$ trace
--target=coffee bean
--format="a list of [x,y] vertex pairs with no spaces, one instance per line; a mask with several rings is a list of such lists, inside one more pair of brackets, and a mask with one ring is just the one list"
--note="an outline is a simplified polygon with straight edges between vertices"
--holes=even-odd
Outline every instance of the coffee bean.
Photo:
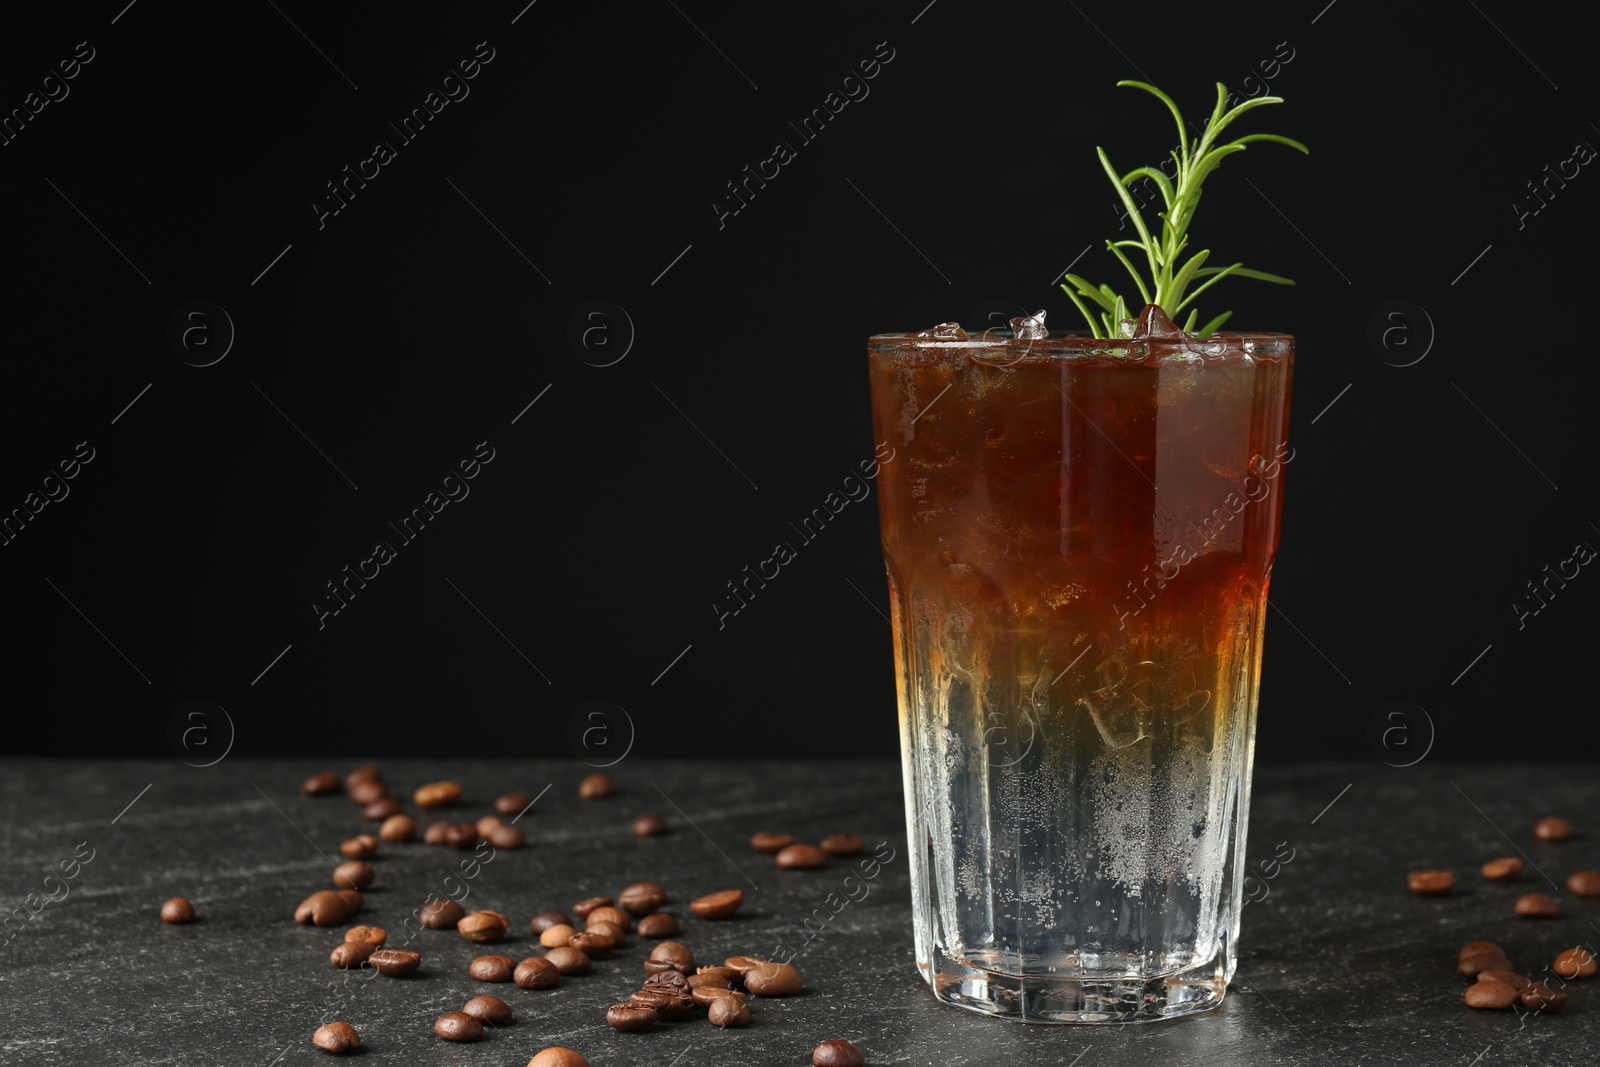
[[635,836],[646,837],[662,835],[668,832],[668,828],[661,816],[652,813],[639,816],[632,824],[632,831]]
[[371,834],[362,834],[343,842],[340,846],[341,853],[349,859],[369,859],[376,853],[378,846],[378,839]]
[[1573,829],[1571,824],[1567,819],[1551,816],[1540,819],[1534,826],[1534,835],[1538,840],[1547,842],[1564,841],[1570,839],[1573,835]]
[[494,828],[487,836],[490,842],[494,847],[504,849],[515,849],[523,847],[526,843],[525,833],[519,828],[508,824],[504,824]]
[[751,836],[750,843],[755,851],[766,854],[775,854],[794,842],[792,835],[775,834],[759,832]]
[[863,1055],[851,1042],[844,1040],[831,1040],[819,1044],[814,1051],[812,1057],[813,1067],[864,1067],[865,1061]]
[[612,906],[606,905],[591,909],[585,917],[589,924],[602,921],[615,924],[625,932],[631,929],[633,925],[632,918],[626,913]]
[[1482,876],[1487,880],[1503,882],[1517,881],[1523,871],[1524,861],[1517,857],[1500,857],[1484,863],[1481,868]]
[[321,1050],[336,1054],[351,1053],[361,1045],[359,1034],[351,1025],[341,1021],[337,1021],[319,1027],[313,1034],[313,1044]]
[[181,924],[193,922],[196,917],[195,909],[191,902],[185,898],[175,897],[164,902],[160,909],[160,918],[165,922],[171,924]]
[[730,967],[722,965],[700,966],[695,973],[702,976],[711,977],[720,977],[730,984],[736,981],[742,980],[742,973]]
[[481,838],[487,839],[495,829],[505,825],[496,815],[484,815],[474,824]]
[[322,890],[311,894],[297,906],[294,915],[296,921],[324,927],[338,925],[344,922],[350,913],[349,905],[335,891]]
[[412,974],[419,968],[421,961],[421,954],[412,950],[389,948],[382,948],[374,951],[369,958],[369,962],[380,974],[390,977],[402,977]]
[[581,798],[586,799],[596,799],[615,795],[616,789],[609,777],[603,774],[595,773],[587,776],[580,783],[578,791]]
[[444,833],[444,843],[451,847],[464,850],[470,850],[476,845],[479,839],[477,828],[471,823],[448,824]]
[[690,995],[692,988],[689,984],[687,975],[679,971],[671,970],[648,975],[644,983],[644,988],[648,989],[663,990],[680,997],[685,997]]
[[710,920],[718,920],[730,917],[742,906],[744,895],[741,890],[733,889],[718,892],[692,900],[688,906],[699,917]]
[[744,983],[750,992],[764,996],[787,996],[797,994],[802,989],[802,975],[792,966],[767,961],[744,973]]
[[555,967],[562,976],[579,976],[589,974],[592,970],[591,958],[577,949],[567,946],[548,949],[544,958]]
[[495,800],[494,805],[496,812],[503,815],[519,815],[528,807],[529,803],[528,797],[524,794],[519,792],[510,792],[501,795]]
[[542,931],[539,936],[540,943],[543,947],[550,948],[561,947],[567,945],[576,932],[570,925],[558,924]]
[[1458,963],[1458,973],[1467,978],[1475,978],[1484,971],[1497,970],[1510,970],[1512,966],[1510,961],[1502,952],[1482,952],[1462,957]]
[[399,801],[389,797],[382,797],[365,806],[363,812],[364,817],[370,821],[382,822],[403,811],[403,807]]
[[827,854],[820,848],[807,844],[791,844],[777,853],[775,859],[778,866],[787,869],[814,869],[824,866],[827,861]]
[[1526,977],[1509,970],[1485,970],[1478,973],[1477,981],[1492,981],[1503,982],[1519,992],[1528,985],[1529,981]]
[[452,806],[460,802],[463,792],[461,785],[455,781],[445,780],[419,786],[412,796],[418,807],[433,808]]
[[718,973],[705,971],[705,968],[687,977],[687,982],[691,989],[705,988],[726,990],[731,988],[731,983],[729,979]]
[[362,765],[353,769],[345,778],[345,784],[347,792],[356,782],[366,780],[382,782],[383,778],[381,770],[374,765]]
[[751,1015],[748,1006],[737,994],[716,997],[708,1006],[708,1021],[721,1028],[739,1028],[749,1025]]
[[647,1005],[632,1003],[613,1004],[606,1012],[606,1022],[616,1030],[632,1032],[648,1029],[657,1024],[659,1016],[656,1009]]
[[638,924],[638,933],[640,937],[655,939],[670,937],[679,932],[679,923],[675,917],[667,913],[657,912],[641,918]]
[[513,974],[513,981],[521,989],[544,989],[553,988],[559,985],[561,976],[557,967],[548,959],[541,957],[528,957],[518,963]]
[[462,1011],[483,1023],[499,1026],[509,1024],[513,1019],[512,1009],[500,998],[490,995],[480,995],[471,999],[463,1006]]
[[466,1012],[446,1012],[437,1018],[433,1028],[437,1035],[449,1041],[468,1042],[480,1040],[483,1036],[483,1026],[479,1020]]
[[364,897],[358,890],[350,888],[336,890],[336,894],[343,903],[346,909],[346,916],[352,915],[364,908]]
[[441,820],[430,824],[424,833],[424,843],[430,845],[446,845],[449,831],[454,824]]
[[726,959],[724,963],[724,967],[737,973],[741,980],[751,971],[769,962],[758,957],[742,956],[734,956]]
[[368,942],[347,940],[334,948],[330,956],[330,961],[334,966],[347,969],[357,967],[368,960],[379,947]]
[[865,844],[864,839],[859,835],[848,833],[835,833],[823,839],[820,844],[821,849],[830,856],[853,856],[862,852]]
[[556,925],[572,926],[572,920],[565,914],[558,911],[544,911],[533,917],[530,923],[530,932],[534,934],[541,934],[546,930]]
[[1518,915],[1535,918],[1554,918],[1560,915],[1560,907],[1558,902],[1547,894],[1539,893],[1530,893],[1521,897],[1516,901],[1515,910]]
[[541,1051],[530,1060],[527,1067],[589,1067],[589,1063],[583,1056],[572,1050],[562,1047],[550,1047]]
[[465,908],[457,901],[446,899],[437,899],[425,904],[419,915],[420,920],[425,927],[437,930],[454,929],[459,921],[466,916]]
[[611,938],[601,933],[590,931],[586,931],[573,934],[568,942],[568,946],[582,952],[592,959],[603,958],[609,955],[611,951],[615,946]]
[[1575,872],[1566,878],[1566,886],[1574,895],[1587,898],[1600,897],[1600,872],[1586,870]]
[[667,899],[664,889],[658,884],[651,882],[639,882],[629,886],[620,893],[617,901],[621,908],[634,917],[642,917],[656,912]]
[[1475,941],[1466,943],[1460,951],[1459,957],[1464,958],[1471,955],[1488,952],[1503,954],[1503,949],[1496,943],[1489,941]]
[[1471,1008],[1495,1010],[1509,1008],[1517,999],[1517,991],[1504,982],[1492,981],[1480,981],[1467,988],[1463,995],[1466,1003]]
[[324,772],[312,775],[303,781],[300,788],[303,794],[315,796],[332,794],[338,792],[340,785],[340,781],[337,775],[332,772]]
[[486,910],[480,910],[467,915],[458,921],[456,927],[463,937],[470,941],[478,943],[491,942],[504,936],[508,928],[508,920],[502,913]]
[[655,962],[672,964],[689,972],[694,971],[695,961],[694,953],[688,946],[676,941],[664,941],[653,947],[648,960]]
[[502,955],[487,955],[475,958],[469,965],[469,976],[483,982],[507,982],[512,980],[517,961]]
[[584,899],[573,906],[572,912],[578,919],[584,919],[597,908],[611,906],[614,898],[608,897],[595,897]]
[[1552,963],[1552,968],[1556,975],[1564,979],[1589,978],[1596,974],[1597,966],[1595,957],[1581,946],[1562,951]]
[[340,864],[334,869],[333,878],[335,884],[341,888],[363,889],[370,885],[375,877],[375,871],[369,864],[363,861],[352,860]]
[[661,1020],[670,1021],[682,1018],[690,1014],[694,1010],[695,1004],[691,997],[678,995],[666,990],[645,988],[630,995],[630,1003],[653,1008]]
[[388,796],[388,790],[381,780],[371,779],[361,779],[352,784],[347,782],[347,795],[352,803],[363,808],[383,798]]
[[659,973],[674,971],[687,976],[693,969],[684,964],[665,960],[647,960],[643,964],[643,968],[646,974],[652,976]]
[[1414,895],[1431,896],[1448,894],[1456,884],[1455,876],[1447,870],[1419,870],[1410,872],[1407,876],[1408,888]]
[[743,995],[729,988],[710,986],[702,986],[691,989],[691,996],[695,1003],[705,1007],[710,1007],[715,1000],[722,997],[737,997],[743,1003]]
[[1569,996],[1563,991],[1550,989],[1544,982],[1531,982],[1520,994],[1521,1003],[1531,1011],[1550,1013],[1556,1013],[1562,1010]]
[[625,931],[615,923],[605,920],[596,920],[590,919],[585,932],[601,934],[609,938],[614,949],[622,947],[626,941]]
[[387,937],[386,930],[380,927],[367,925],[360,925],[347,930],[343,939],[347,942],[362,942],[370,945],[374,948],[382,947],[386,943]]
[[416,832],[416,822],[409,814],[398,813],[391,816],[382,823],[378,834],[383,840],[397,843],[408,842],[414,839]]

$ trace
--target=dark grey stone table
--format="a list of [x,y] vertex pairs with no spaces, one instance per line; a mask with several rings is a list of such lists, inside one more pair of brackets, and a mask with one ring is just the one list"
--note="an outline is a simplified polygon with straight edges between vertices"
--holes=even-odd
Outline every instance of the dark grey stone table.
[[[24,921],[13,918],[0,945],[0,1063],[13,1064],[287,1065],[335,1062],[309,1043],[320,1020],[342,1017],[362,1031],[365,1063],[523,1065],[536,1050],[555,1043],[583,1051],[594,1065],[805,1064],[819,1040],[848,1037],[876,1064],[1242,1065],[1247,1064],[1589,1065],[1600,1061],[1600,979],[1574,983],[1561,1016],[1466,1010],[1453,968],[1460,943],[1481,937],[1501,942],[1524,972],[1540,971],[1565,946],[1600,943],[1600,903],[1550,888],[1573,870],[1600,868],[1600,793],[1593,765],[1496,768],[1425,763],[1402,771],[1376,765],[1258,767],[1249,854],[1253,865],[1293,851],[1245,909],[1240,972],[1224,1006],[1209,1015],[1136,1027],[1040,1027],[989,1020],[937,1005],[913,973],[898,765],[873,763],[715,765],[627,760],[612,772],[622,791],[606,801],[579,801],[574,786],[587,768],[574,762],[388,761],[384,770],[399,796],[424,781],[451,776],[468,787],[460,818],[477,818],[500,791],[546,792],[523,820],[530,847],[499,853],[464,884],[468,903],[510,915],[513,936],[492,948],[472,946],[454,932],[420,932],[423,968],[414,978],[360,980],[327,964],[341,931],[294,924],[294,904],[327,882],[328,862],[342,839],[371,828],[343,797],[305,798],[296,789],[305,774],[359,763],[266,762],[230,758],[206,770],[173,763],[0,761],[0,884],[5,912],[29,916],[28,893],[59,897]],[[644,879],[662,882],[686,928],[681,936],[704,960],[795,947],[807,990],[791,1000],[759,999],[749,1029],[719,1032],[699,1017],[642,1034],[617,1034],[603,1023],[604,1008],[640,984],[641,941],[552,992],[472,982],[466,964],[480,953],[533,954],[528,917]],[[842,860],[821,871],[782,871],[746,844],[757,829],[791,833],[807,841],[845,829],[895,849],[864,898],[843,908],[808,942],[798,929],[856,867]],[[383,846],[363,920],[391,930],[452,874],[466,853],[419,844]],[[433,1018],[484,991],[502,996],[518,1017],[476,1045],[450,1045],[432,1034]],[[688,916],[685,900],[721,888],[742,888],[749,899],[735,920],[711,923]],[[1423,900],[1404,891],[1406,870],[1452,867],[1462,879],[1455,895]],[[1487,884],[1475,872],[1482,860],[1520,850],[1532,862],[1519,885]],[[1517,919],[1513,899],[1536,889],[1562,899],[1562,918]],[[1550,812],[1568,815],[1580,833],[1561,845],[1534,842],[1530,824]],[[161,901],[187,895],[202,916],[194,925],[168,926],[157,919]],[[659,811],[673,832],[650,840],[631,836],[632,817]],[[93,849],[70,880],[45,883],[47,873]]]

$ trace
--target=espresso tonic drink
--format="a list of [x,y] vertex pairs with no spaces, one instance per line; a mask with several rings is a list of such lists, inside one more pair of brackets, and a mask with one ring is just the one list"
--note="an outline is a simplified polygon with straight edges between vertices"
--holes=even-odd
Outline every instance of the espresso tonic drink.
[[1235,967],[1262,635],[1289,448],[1286,440],[1293,339],[1279,334],[1224,335],[1206,342],[1172,332],[1113,340],[989,334],[972,338],[950,326],[918,335],[881,335],[869,343],[874,421],[880,456],[880,511],[893,621],[918,967],[940,1000],[1002,1017],[1039,1022],[1136,1022],[1204,1010],[1219,1004]]

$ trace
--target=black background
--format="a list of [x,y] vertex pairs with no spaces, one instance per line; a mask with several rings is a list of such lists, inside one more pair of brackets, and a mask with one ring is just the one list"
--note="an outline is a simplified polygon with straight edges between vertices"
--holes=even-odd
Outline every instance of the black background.
[[[969,3],[714,5],[703,3],[318,6],[281,0],[206,7],[114,2],[13,12],[0,39],[0,108],[9,113],[85,40],[95,58],[0,151],[8,350],[0,396],[0,510],[10,513],[84,440],[96,458],[0,552],[6,608],[4,751],[77,755],[166,754],[171,717],[190,699],[227,709],[238,753],[566,753],[568,725],[597,699],[628,709],[640,755],[888,755],[895,750],[893,674],[874,501],[853,505],[721,631],[711,601],[872,452],[863,340],[1004,306],[1048,309],[1054,327],[1080,325],[1053,279],[1118,221],[1094,145],[1126,168],[1159,160],[1173,136],[1161,107],[1115,80],[1148,77],[1202,118],[1217,80],[1248,93],[1260,62],[1293,50],[1270,84],[1289,101],[1240,124],[1305,140],[1312,156],[1258,144],[1213,177],[1194,232],[1219,255],[1297,278],[1297,289],[1224,282],[1206,308],[1234,308],[1233,326],[1299,337],[1284,527],[1268,626],[1258,748],[1262,758],[1369,758],[1368,724],[1391,699],[1428,709],[1437,757],[1571,758],[1573,725],[1591,716],[1589,567],[1520,630],[1511,602],[1582,541],[1600,545],[1592,504],[1594,167],[1584,169],[1520,227],[1513,201],[1582,142],[1600,144],[1590,41],[1551,4],[1260,3],[1172,7]],[[321,629],[310,602],[486,439],[496,458],[396,561]],[[165,339],[173,310],[197,298],[225,307],[238,333],[225,360],[187,366]],[[591,367],[567,341],[574,310],[596,298],[625,307],[637,334],[621,363]],[[1395,368],[1367,343],[1369,318],[1393,299],[1423,307],[1436,337],[1421,363]],[[410,145],[390,130],[483,41],[495,57]],[[812,144],[790,130],[883,41],[894,57]],[[310,204],[384,139],[398,156],[320,230]],[[784,140],[798,157],[720,229],[711,201]],[[1073,269],[1111,279],[1108,254],[1092,249]]]

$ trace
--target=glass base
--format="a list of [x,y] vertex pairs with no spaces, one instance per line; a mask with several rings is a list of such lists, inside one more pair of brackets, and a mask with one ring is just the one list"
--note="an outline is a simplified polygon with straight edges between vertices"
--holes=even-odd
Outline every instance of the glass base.
[[1211,961],[1168,975],[1152,978],[1108,978],[1085,979],[1014,975],[978,968],[934,950],[931,968],[923,973],[938,1001],[986,1015],[1019,1022],[1062,1024],[1119,1024],[1148,1022],[1209,1011],[1222,1003],[1227,988],[1222,951]]

